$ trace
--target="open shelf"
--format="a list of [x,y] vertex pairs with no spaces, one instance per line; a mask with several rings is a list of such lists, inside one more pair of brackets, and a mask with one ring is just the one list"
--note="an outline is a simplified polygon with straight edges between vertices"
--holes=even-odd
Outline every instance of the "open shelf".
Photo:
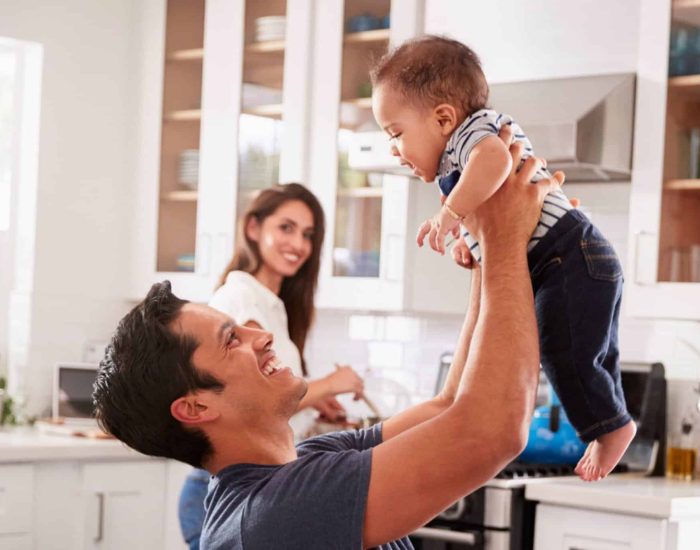
[[351,104],[359,108],[366,109],[371,109],[372,105],[372,97],[364,97],[362,98],[356,98],[343,100],[343,103]]
[[355,188],[339,188],[337,193],[339,197],[358,198],[379,198],[383,197],[383,187],[357,187]]
[[190,110],[182,110],[172,111],[165,114],[164,119],[166,121],[197,121],[201,120],[201,109],[192,109]]
[[168,192],[162,195],[161,198],[162,201],[175,202],[197,202],[198,194],[197,190],[181,190],[179,191],[174,191]]
[[700,93],[700,75],[687,75],[683,76],[680,76],[669,78],[668,83],[670,89],[674,90]]
[[389,41],[390,31],[387,27],[387,29],[379,29],[361,32],[349,33],[344,36],[344,43],[348,45],[376,44]]
[[700,191],[700,179],[677,179],[675,180],[670,180],[665,183],[664,189],[674,191],[678,191],[693,190]]
[[696,26],[700,26],[700,1],[696,0],[675,0],[672,5],[672,17],[674,21]]
[[279,40],[277,41],[255,42],[250,44],[246,46],[245,51],[247,53],[257,54],[260,53],[283,53],[285,49],[285,40]]
[[167,61],[199,61],[203,60],[204,54],[203,48],[196,48],[192,49],[179,50],[174,51],[167,55]]
[[272,118],[277,119],[281,119],[283,111],[283,104],[271,104],[269,105],[264,105],[245,107],[242,109],[242,113],[250,115]]

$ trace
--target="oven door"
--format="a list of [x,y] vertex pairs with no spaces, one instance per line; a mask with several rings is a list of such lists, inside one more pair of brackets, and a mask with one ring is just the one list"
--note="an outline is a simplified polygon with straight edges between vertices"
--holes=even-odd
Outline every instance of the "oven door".
[[414,531],[409,537],[416,550],[510,550],[510,532],[506,530],[497,530],[487,529],[483,530],[473,529],[466,529],[462,527],[432,526],[427,526]]

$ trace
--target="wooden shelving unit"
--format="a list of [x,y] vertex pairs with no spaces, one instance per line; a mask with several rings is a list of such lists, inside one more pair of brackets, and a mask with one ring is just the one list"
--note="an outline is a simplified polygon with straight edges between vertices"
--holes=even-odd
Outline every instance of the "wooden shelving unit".
[[363,109],[371,109],[372,105],[372,101],[371,97],[364,97],[362,98],[355,98],[351,99],[343,100],[344,103],[347,103]]
[[246,54],[283,54],[285,49],[285,43],[284,39],[279,41],[255,42],[246,46],[245,50]]
[[173,51],[165,58],[169,61],[202,61],[204,56],[204,48],[194,48],[192,49],[188,49]]
[[191,109],[189,110],[184,110],[172,111],[165,114],[164,119],[166,121],[201,121],[201,109]]
[[355,198],[383,198],[383,187],[358,187],[356,188],[338,188],[338,196],[342,197]]
[[344,38],[344,44],[349,45],[365,45],[370,44],[372,45],[384,43],[388,44],[390,33],[389,29],[377,29],[375,30],[351,33],[346,34]]
[[675,180],[670,180],[665,183],[664,188],[665,190],[674,191],[700,191],[700,179],[679,179]]
[[282,119],[283,108],[283,104],[272,104],[270,105],[266,105],[252,106],[246,107],[241,111],[245,114],[270,118],[278,119]]
[[673,20],[687,24],[696,26],[700,26],[700,1],[696,0],[677,0],[673,2]]
[[198,192],[195,190],[183,190],[179,191],[173,191],[166,193],[161,196],[161,201],[180,202],[196,202],[198,197]]

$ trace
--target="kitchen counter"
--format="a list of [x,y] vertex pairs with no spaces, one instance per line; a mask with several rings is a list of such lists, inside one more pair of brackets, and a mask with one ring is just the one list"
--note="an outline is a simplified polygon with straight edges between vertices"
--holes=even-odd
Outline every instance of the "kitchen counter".
[[592,510],[604,511],[639,516],[677,520],[693,518],[700,519],[700,481],[686,482],[674,481],[663,478],[652,478],[621,475],[610,477],[599,482],[587,483],[576,478],[560,479],[547,483],[529,484],[526,488],[526,499],[539,502]]
[[66,435],[50,434],[42,433],[34,428],[13,428],[0,430],[0,463],[77,460],[143,460],[147,457],[127,447],[119,441],[114,439],[96,439]]

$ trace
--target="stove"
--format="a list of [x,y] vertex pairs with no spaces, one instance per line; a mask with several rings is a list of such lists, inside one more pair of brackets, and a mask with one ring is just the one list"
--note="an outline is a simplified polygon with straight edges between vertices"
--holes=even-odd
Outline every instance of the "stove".
[[[574,476],[574,465],[564,464],[532,464],[513,462],[478,490],[458,501],[441,513],[424,527],[415,531],[410,538],[416,550],[533,550],[535,519],[537,503],[525,499],[525,488],[527,484],[548,482],[553,479]],[[621,463],[613,472],[641,471],[649,475],[657,475],[663,471],[665,428],[666,391],[663,365],[657,364],[650,365],[623,365],[623,385],[629,410],[638,425],[637,435]]]

